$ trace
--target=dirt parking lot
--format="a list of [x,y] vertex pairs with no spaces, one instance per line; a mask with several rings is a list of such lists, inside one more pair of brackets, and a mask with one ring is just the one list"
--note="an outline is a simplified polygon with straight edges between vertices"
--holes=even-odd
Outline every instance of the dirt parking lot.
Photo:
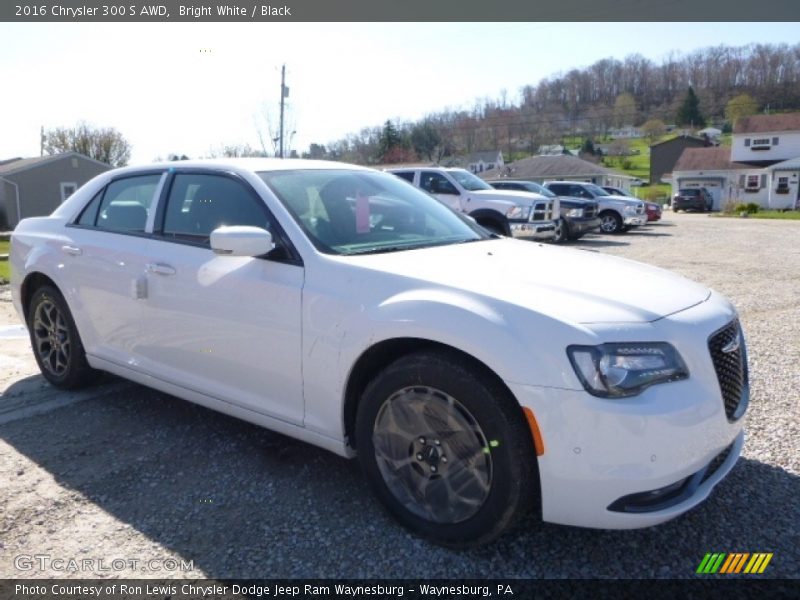
[[600,531],[539,524],[533,515],[520,528],[491,546],[457,553],[417,539],[395,524],[372,498],[355,462],[145,388],[109,377],[87,390],[66,394],[48,387],[38,374],[25,336],[11,307],[7,288],[0,295],[0,577],[374,577],[423,578],[508,577],[691,577],[706,552],[774,552],[766,576],[800,578],[800,260],[800,222],[713,218],[702,214],[667,214],[663,222],[618,236],[588,236],[572,247],[632,258],[672,270],[699,281],[728,296],[738,306],[749,345],[752,391],[744,456],[707,502],[676,520],[654,528],[629,531]]

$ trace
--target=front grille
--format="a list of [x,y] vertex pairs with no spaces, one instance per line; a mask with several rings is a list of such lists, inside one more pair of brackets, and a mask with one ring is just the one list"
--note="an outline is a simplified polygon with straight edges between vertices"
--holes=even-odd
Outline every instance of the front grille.
[[540,221],[551,220],[552,218],[552,202],[538,202],[534,204],[534,209],[531,215],[531,220],[536,222]]
[[749,396],[749,386],[746,349],[739,322],[736,319],[712,335],[708,342],[709,349],[718,380],[727,417],[730,421],[734,421],[741,417],[744,412]]
[[584,209],[584,216],[587,218],[592,218],[596,217],[598,205],[596,203],[592,203],[586,205]]
[[636,214],[640,215],[644,214],[645,210],[644,204],[642,204],[638,206],[637,205]]

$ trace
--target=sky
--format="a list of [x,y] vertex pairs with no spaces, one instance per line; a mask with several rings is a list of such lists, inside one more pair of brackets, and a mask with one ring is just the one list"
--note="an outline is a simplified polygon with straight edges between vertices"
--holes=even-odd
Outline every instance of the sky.
[[285,64],[287,86],[286,139],[301,153],[313,142],[325,144],[390,119],[415,120],[438,110],[469,108],[480,98],[498,98],[503,91],[516,103],[522,87],[573,68],[581,68],[607,57],[621,59],[636,53],[660,63],[672,50],[684,54],[707,46],[798,42],[798,23],[272,23],[0,23],[0,108],[0,158],[39,156],[39,128],[70,127],[82,120],[98,127],[115,127],[132,144],[131,164],[142,164],[174,154],[202,157],[225,145],[247,144],[260,150],[259,134],[271,152],[270,130],[277,136],[281,65]]

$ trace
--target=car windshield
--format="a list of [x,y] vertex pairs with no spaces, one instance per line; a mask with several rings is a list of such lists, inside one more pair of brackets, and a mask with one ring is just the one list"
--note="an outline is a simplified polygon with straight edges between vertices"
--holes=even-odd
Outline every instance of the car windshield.
[[596,196],[608,196],[611,195],[600,187],[594,184],[585,184],[586,189],[593,193]]
[[490,185],[473,174],[465,170],[457,169],[448,172],[462,187],[468,191],[489,190],[493,189]]
[[555,193],[541,185],[537,183],[533,182],[526,182],[525,184],[529,191],[537,193],[550,198],[554,198],[558,196]]
[[321,170],[302,169],[262,172],[258,173],[287,209],[315,246],[324,253],[347,255],[387,252],[489,239],[490,235],[468,219],[457,214],[434,198],[391,174],[368,171],[339,169]]

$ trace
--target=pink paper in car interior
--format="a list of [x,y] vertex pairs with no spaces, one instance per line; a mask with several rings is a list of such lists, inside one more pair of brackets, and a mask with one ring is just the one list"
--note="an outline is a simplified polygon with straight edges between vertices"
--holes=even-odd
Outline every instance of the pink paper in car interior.
[[356,229],[357,233],[370,233],[369,197],[364,195],[359,191],[356,197]]

